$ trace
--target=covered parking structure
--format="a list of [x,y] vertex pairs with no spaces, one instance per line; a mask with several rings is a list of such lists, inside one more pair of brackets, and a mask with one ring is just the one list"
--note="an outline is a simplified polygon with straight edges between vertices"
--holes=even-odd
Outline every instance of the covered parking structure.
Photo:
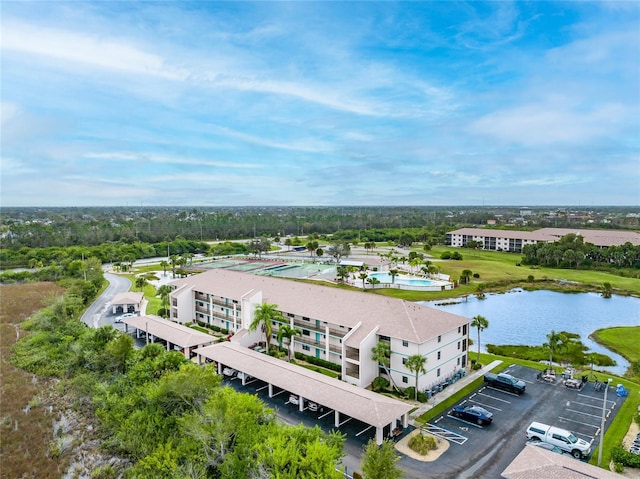
[[141,310],[141,306],[145,295],[141,292],[126,292],[116,294],[111,301],[112,311],[113,314],[124,313],[139,313]]
[[[196,349],[200,364],[203,357],[215,361],[218,366],[218,373],[222,374],[223,364],[268,383],[269,398],[274,396],[274,386],[299,396],[298,408],[303,411],[305,399],[334,410],[334,424],[337,429],[352,417],[376,429],[376,443],[382,444],[384,437],[384,428],[388,426],[390,432],[395,430],[399,423],[405,429],[408,424],[408,415],[413,406],[405,403],[350,384],[252,350],[233,342],[224,342]],[[341,414],[349,417],[341,422]]]
[[154,342],[155,337],[165,341],[167,350],[171,350],[173,346],[178,346],[183,352],[186,358],[190,359],[192,353],[195,348],[211,344],[218,339],[214,337],[185,326],[156,316],[134,316],[127,318],[123,318],[121,322],[125,324],[125,332],[128,332],[129,326],[135,328],[136,338],[140,338],[142,332],[144,333],[150,342]]

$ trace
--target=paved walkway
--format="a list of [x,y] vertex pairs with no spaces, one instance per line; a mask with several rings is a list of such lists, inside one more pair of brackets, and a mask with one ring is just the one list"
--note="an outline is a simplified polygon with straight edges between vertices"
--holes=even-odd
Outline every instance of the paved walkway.
[[415,419],[434,407],[435,406],[458,392],[470,383],[476,379],[482,376],[503,362],[500,360],[496,360],[480,369],[469,374],[452,384],[442,391],[436,394],[436,396],[429,399],[428,403],[423,403],[419,408],[410,414],[410,423],[415,426]]

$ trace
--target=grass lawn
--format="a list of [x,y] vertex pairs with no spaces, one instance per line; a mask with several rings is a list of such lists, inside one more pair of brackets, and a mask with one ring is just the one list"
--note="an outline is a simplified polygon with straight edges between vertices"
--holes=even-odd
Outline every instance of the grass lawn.
[[[616,327],[601,329],[594,332],[591,336],[595,341],[629,360],[631,364],[640,361],[640,326]],[[640,383],[640,372],[635,371],[630,367],[625,377],[633,381]]]

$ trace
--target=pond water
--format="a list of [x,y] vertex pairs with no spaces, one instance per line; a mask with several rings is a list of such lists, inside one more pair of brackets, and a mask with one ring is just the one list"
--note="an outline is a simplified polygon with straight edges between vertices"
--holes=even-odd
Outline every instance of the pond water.
[[[489,322],[489,327],[481,333],[481,349],[485,351],[484,345],[489,344],[503,345],[508,344],[540,345],[547,341],[546,335],[553,331],[566,331],[579,334],[583,343],[592,351],[606,354],[616,361],[617,365],[605,369],[621,376],[629,366],[628,361],[588,338],[591,333],[598,329],[615,326],[640,326],[640,299],[631,297],[617,296],[607,299],[596,293],[585,293],[569,294],[543,290],[529,291],[515,289],[503,294],[487,294],[485,300],[478,300],[475,296],[450,301],[460,301],[455,304],[439,305],[442,301],[419,303],[469,318],[482,314]],[[477,329],[473,328],[470,332],[471,338],[477,341]],[[471,351],[477,351],[477,346],[473,345]]]

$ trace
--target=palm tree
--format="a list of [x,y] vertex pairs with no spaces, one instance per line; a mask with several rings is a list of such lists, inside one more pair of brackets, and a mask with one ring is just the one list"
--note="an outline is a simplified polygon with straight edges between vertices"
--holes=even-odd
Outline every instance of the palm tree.
[[556,333],[554,329],[550,333],[546,335],[547,339],[547,343],[543,343],[543,347],[549,350],[549,371],[552,371],[553,353],[558,352],[564,348],[564,343],[566,339],[562,333]]
[[396,390],[398,390],[393,379],[391,374],[389,370],[390,363],[390,359],[391,351],[390,346],[387,342],[379,341],[376,345],[371,351],[372,355],[371,359],[378,362],[382,366],[390,380],[391,383]]
[[284,318],[281,312],[277,308],[277,304],[263,303],[256,307],[253,320],[249,326],[249,331],[253,331],[260,327],[266,338],[266,349],[268,355],[269,353],[269,347],[273,330],[273,326],[272,321],[277,321],[284,322]]
[[603,288],[602,297],[605,298],[611,298],[612,296],[612,287],[611,283],[607,282],[604,282],[603,284]]
[[396,269],[391,269],[389,272],[392,278],[392,284],[396,283],[395,282],[395,278],[399,273],[400,272]]
[[380,281],[378,278],[374,277],[370,277],[365,281],[368,283],[374,288],[375,286],[376,285],[380,283]]
[[415,374],[415,395],[414,400],[417,401],[419,374],[423,374],[427,372],[425,366],[427,359],[423,356],[419,354],[415,354],[407,358],[405,365],[407,369]]
[[169,264],[166,260],[162,260],[159,264],[163,269],[163,275],[166,276],[166,271]]
[[168,285],[161,285],[157,290],[157,295],[160,296],[162,308],[164,312],[163,317],[168,317],[169,303],[169,298],[172,291],[172,287]]
[[135,284],[137,288],[139,288],[140,291],[142,291],[144,287],[148,284],[148,281],[146,277],[142,276],[138,276],[135,281]]
[[488,320],[484,317],[480,315],[475,315],[477,316],[473,317],[470,326],[477,328],[478,334],[478,356],[477,361],[479,364],[480,356],[480,334],[482,330],[486,329],[489,325]]
[[291,356],[293,340],[293,337],[302,334],[300,330],[287,324],[283,324],[279,326],[277,334],[277,339],[282,347],[282,341],[286,338],[288,342],[287,348],[288,356],[288,361],[291,362]]
[[367,279],[368,275],[366,272],[361,272],[358,277],[358,278],[362,280],[363,284],[363,289],[365,289],[365,280]]

